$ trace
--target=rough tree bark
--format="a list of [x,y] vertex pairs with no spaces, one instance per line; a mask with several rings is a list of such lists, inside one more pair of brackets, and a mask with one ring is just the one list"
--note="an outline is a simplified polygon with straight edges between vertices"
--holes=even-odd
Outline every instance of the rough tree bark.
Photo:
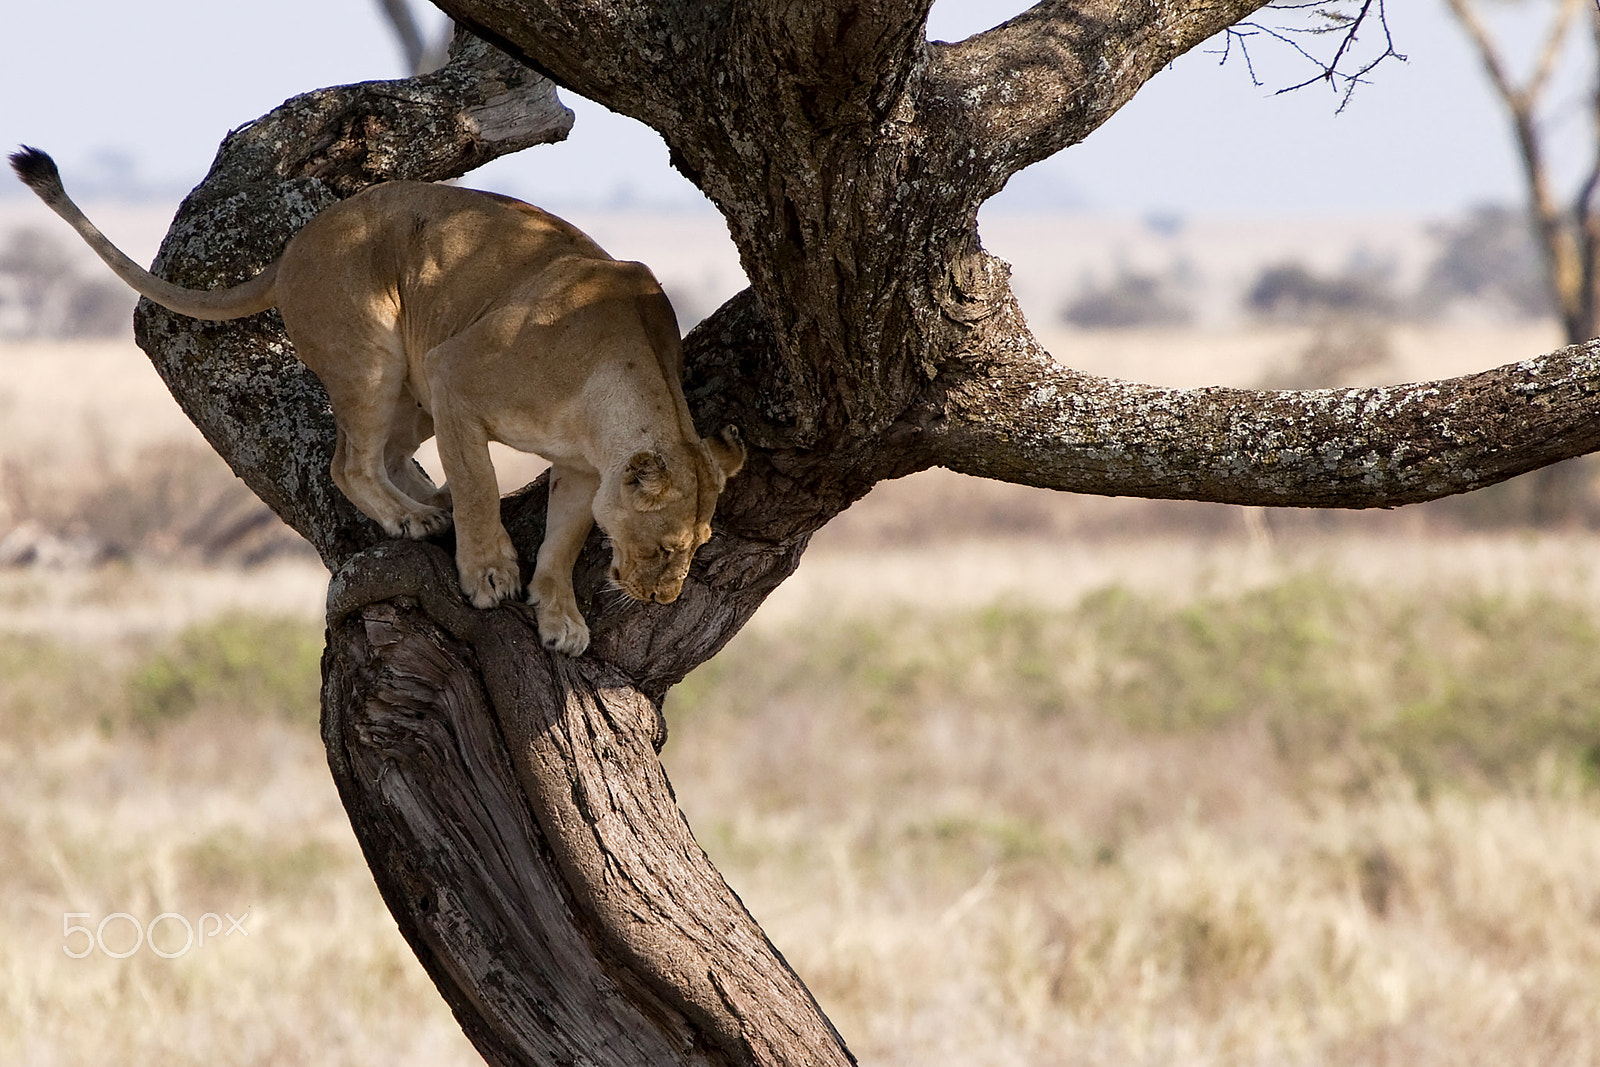
[[[386,542],[328,480],[332,424],[318,385],[294,360],[273,313],[230,324],[200,324],[143,304],[138,339],[206,437],[262,498],[315,545],[331,570],[323,722],[331,769],[376,879],[403,932],[475,1044],[491,1063],[816,1064],[853,1062],[837,1033],[693,840],[658,761],[666,690],[725,643],[797,564],[811,534],[879,481],[935,465],[1069,491],[1312,506],[1388,506],[1467,490],[1599,446],[1600,345],[1587,344],[1458,380],[1387,389],[1299,393],[1160,389],[1085,376],[1055,363],[1032,337],[1006,283],[1007,268],[979,243],[976,209],[1017,170],[1087,136],[1172,58],[1265,4],[1265,0],[1048,0],[997,29],[953,45],[923,39],[929,0],[697,3],[633,0],[445,0],[439,5],[503,53],[464,35],[444,70],[420,78],[313,92],[228,136],[206,181],[184,202],[156,268],[186,285],[219,286],[254,272],[319,208],[378,179],[452,177],[496,154],[562,136],[571,120],[537,71],[661,130],[679,167],[723,210],[752,283],[687,338],[687,394],[703,429],[735,422],[753,447],[748,469],[732,482],[681,598],[671,606],[595,600],[607,559],[594,537],[576,574],[594,645],[581,660],[546,654],[524,607],[474,611],[456,593],[448,544]],[[506,498],[506,525],[527,561],[542,531],[542,484]]]

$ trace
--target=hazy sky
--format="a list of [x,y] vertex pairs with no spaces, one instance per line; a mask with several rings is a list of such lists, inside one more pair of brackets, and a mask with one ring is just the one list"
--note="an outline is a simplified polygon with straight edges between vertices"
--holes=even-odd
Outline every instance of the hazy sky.
[[[1280,97],[1271,90],[1311,74],[1281,47],[1258,39],[1251,52],[1265,86],[1254,86],[1244,66],[1198,50],[1176,62],[1089,140],[1020,177],[1008,193],[1016,202],[1135,212],[1446,213],[1481,200],[1515,200],[1521,195],[1504,123],[1441,0],[1390,0],[1390,25],[1406,63],[1386,63],[1340,115],[1336,95],[1318,86]],[[223,133],[302,91],[324,85],[400,75],[398,53],[373,0],[259,0],[250,4],[209,0],[0,0],[0,141],[35,144],[57,155],[71,187],[82,190],[120,166],[167,194],[199,182]],[[666,167],[666,152],[654,133],[564,94],[580,117],[570,141],[493,164],[470,180],[535,200],[618,198],[690,202],[698,195]],[[929,36],[953,39],[987,26],[1028,5],[1017,0],[938,0]],[[1586,74],[1575,69],[1564,91],[1574,105]],[[1576,126],[1568,142],[1575,162],[1582,139]],[[1521,8],[1546,11],[1550,4],[1532,0]]]

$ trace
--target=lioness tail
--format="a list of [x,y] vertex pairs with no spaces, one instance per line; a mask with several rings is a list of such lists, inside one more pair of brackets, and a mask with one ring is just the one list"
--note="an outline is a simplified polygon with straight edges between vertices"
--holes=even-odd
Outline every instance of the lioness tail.
[[204,320],[226,320],[257,313],[275,305],[276,262],[248,281],[228,289],[208,291],[183,288],[156,277],[123,254],[88,219],[66,194],[57,167],[48,154],[23,145],[9,160],[18,177],[56,213],[69,223],[119,278],[143,296],[177,313]]

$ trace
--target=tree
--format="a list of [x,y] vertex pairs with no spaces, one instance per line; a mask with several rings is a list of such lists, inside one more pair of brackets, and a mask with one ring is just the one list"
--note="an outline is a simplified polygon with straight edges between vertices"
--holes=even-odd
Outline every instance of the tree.
[[1594,157],[1571,196],[1563,203],[1549,159],[1555,138],[1543,112],[1551,84],[1575,30],[1587,29],[1596,59],[1600,61],[1600,6],[1580,0],[1556,0],[1542,45],[1524,82],[1516,82],[1502,44],[1498,43],[1471,0],[1448,0],[1450,10],[1470,39],[1494,91],[1507,111],[1528,195],[1528,210],[1543,262],[1546,285],[1568,343],[1579,343],[1600,331],[1600,215],[1596,199],[1600,186],[1600,71],[1585,103],[1587,132],[1593,139]]
[[1336,276],[1321,276],[1301,262],[1288,261],[1269,265],[1261,269],[1244,298],[1244,307],[1260,317],[1285,321],[1304,320],[1316,315],[1333,315],[1382,317],[1393,312],[1394,302],[1387,291],[1389,279],[1381,266],[1355,266]]
[[[1567,343],[1576,344],[1600,333],[1600,215],[1596,201],[1600,185],[1600,69],[1596,73],[1583,112],[1587,135],[1592,138],[1592,162],[1582,175],[1575,191],[1563,203],[1550,162],[1555,139],[1545,111],[1550,87],[1575,32],[1582,34],[1585,21],[1595,61],[1600,64],[1600,6],[1589,0],[1553,0],[1554,13],[1525,80],[1517,82],[1503,45],[1497,41],[1473,0],[1447,0],[1451,12],[1472,43],[1491,86],[1507,112],[1526,187],[1528,213],[1542,263],[1545,293],[1560,321]],[[1582,478],[1575,464],[1568,464],[1541,470],[1532,495],[1534,521],[1569,518]]]
[[1193,321],[1194,313],[1181,291],[1182,279],[1179,271],[1169,272],[1166,276],[1129,270],[1124,268],[1109,283],[1098,284],[1086,279],[1078,291],[1061,310],[1061,319],[1077,327],[1091,329],[1123,329],[1137,327],[1183,326]]
[[1431,235],[1440,247],[1422,282],[1419,302],[1424,310],[1441,310],[1457,299],[1496,306],[1524,318],[1545,318],[1555,311],[1542,260],[1524,211],[1501,205],[1481,205],[1459,220],[1437,225]]
[[439,40],[430,42],[414,17],[408,0],[378,0],[379,8],[393,32],[400,47],[405,67],[411,74],[422,74],[438,69],[447,60],[447,51],[450,41],[448,35]]
[[[662,703],[671,686],[720,648],[797,565],[812,533],[880,481],[934,466],[1066,491],[1315,507],[1387,507],[1468,490],[1600,447],[1600,344],[1583,344],[1460,379],[1414,386],[1311,392],[1165,389],[1093,377],[1060,365],[1035,341],[1007,285],[1007,267],[982,249],[976,211],[1020,169],[1086,137],[1172,59],[1265,6],[1265,0],[1047,0],[1000,26],[956,44],[925,41],[928,0],[702,3],[629,0],[443,0],[440,5],[466,28],[442,71],[412,79],[311,92],[229,135],[208,177],[182,205],[156,269],[186,286],[228,285],[260,269],[318,209],[381,178],[452,178],[498,154],[563,136],[571,120],[543,76],[660,130],[676,164],[723,212],[752,282],[686,338],[686,391],[702,431],[735,423],[753,450],[746,471],[732,481],[680,600],[664,606],[600,598],[608,555],[594,536],[575,576],[594,644],[579,660],[545,653],[525,607],[475,611],[459,598],[446,545],[388,541],[336,491],[327,473],[334,431],[320,386],[293,358],[273,313],[223,325],[186,320],[144,303],[136,336],[191,417],[240,476],[319,551],[331,571],[322,723],[331,769],[374,876],[402,931],[480,1051],[491,1063],[817,1064],[853,1062],[830,1023],[695,843],[656,756],[665,734]],[[539,484],[503,502],[506,525],[526,561],[539,540],[546,493]]]

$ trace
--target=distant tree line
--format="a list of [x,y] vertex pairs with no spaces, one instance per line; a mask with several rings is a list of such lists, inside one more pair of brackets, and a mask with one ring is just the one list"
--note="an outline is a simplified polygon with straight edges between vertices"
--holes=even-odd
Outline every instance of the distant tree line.
[[136,296],[97,264],[79,265],[80,260],[69,253],[63,240],[39,230],[24,227],[0,238],[0,339],[31,339],[98,338],[129,335]]
[[[1534,234],[1525,211],[1489,204],[1431,229],[1435,254],[1414,292],[1399,291],[1391,266],[1379,260],[1359,260],[1338,271],[1324,271],[1292,258],[1263,265],[1240,296],[1241,309],[1256,320],[1283,323],[1316,321],[1334,317],[1377,321],[1434,319],[1466,306],[1503,318],[1540,319],[1556,313]],[[1168,271],[1121,269],[1108,280],[1087,279],[1060,307],[1061,320],[1085,329],[1185,326],[1196,319],[1193,268],[1181,263]]]
[[[1436,252],[1418,287],[1411,293],[1398,292],[1392,273],[1383,262],[1358,262],[1336,272],[1320,271],[1300,260],[1286,259],[1262,266],[1240,297],[1242,309],[1261,322],[1303,322],[1334,316],[1374,320],[1429,319],[1469,305],[1506,318],[1545,318],[1555,312],[1534,236],[1524,211],[1502,206],[1484,206],[1432,229]],[[132,294],[98,268],[71,255],[63,239],[39,230],[24,227],[0,238],[0,339],[102,338],[126,335],[135,301]],[[1193,267],[1180,265],[1164,272],[1122,268],[1107,281],[1088,279],[1060,306],[1060,319],[1080,328],[1182,327],[1196,319]],[[698,320],[704,312],[692,294],[674,293],[686,324]]]

